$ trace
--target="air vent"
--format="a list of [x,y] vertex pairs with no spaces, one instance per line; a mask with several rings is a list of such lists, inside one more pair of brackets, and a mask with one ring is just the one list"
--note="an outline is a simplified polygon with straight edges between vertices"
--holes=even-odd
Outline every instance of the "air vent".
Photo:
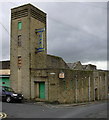
[[37,12],[31,9],[31,16],[36,19],[44,23],[46,23],[46,17],[45,17]]
[[11,16],[12,16],[12,20],[17,19],[19,18],[28,16],[28,9],[24,9],[24,10],[17,11],[12,13]]

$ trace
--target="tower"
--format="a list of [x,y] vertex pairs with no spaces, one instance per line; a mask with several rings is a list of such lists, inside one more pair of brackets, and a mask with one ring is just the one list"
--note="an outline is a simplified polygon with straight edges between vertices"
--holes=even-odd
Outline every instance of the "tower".
[[37,8],[30,4],[27,4],[25,5],[11,9],[11,37],[10,58],[10,62],[11,78],[10,76],[11,81],[11,85],[13,89],[17,92],[19,92],[23,93],[25,98],[30,99],[31,97],[31,89],[32,70],[37,69],[42,69],[46,68],[46,56],[47,52],[46,35],[46,13],[43,12]]

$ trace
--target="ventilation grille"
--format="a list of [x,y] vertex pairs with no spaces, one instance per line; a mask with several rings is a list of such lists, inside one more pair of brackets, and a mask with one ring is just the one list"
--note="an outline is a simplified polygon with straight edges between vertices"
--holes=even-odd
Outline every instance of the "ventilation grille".
[[19,18],[28,16],[28,9],[23,9],[25,10],[17,11],[11,14],[12,18],[12,21],[14,19],[18,19]]
[[46,17],[45,17],[39,13],[31,9],[31,16],[36,19],[44,23],[46,23]]

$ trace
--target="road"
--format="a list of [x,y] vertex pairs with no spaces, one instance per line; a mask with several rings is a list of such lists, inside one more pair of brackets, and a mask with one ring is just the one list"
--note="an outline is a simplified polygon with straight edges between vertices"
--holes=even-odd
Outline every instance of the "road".
[[70,105],[72,106],[60,105],[43,104],[41,103],[9,103],[3,102],[2,105],[2,109],[3,109],[2,111],[8,115],[8,118],[107,118],[107,101],[103,101],[105,102],[100,102],[94,103],[83,105],[76,106]]

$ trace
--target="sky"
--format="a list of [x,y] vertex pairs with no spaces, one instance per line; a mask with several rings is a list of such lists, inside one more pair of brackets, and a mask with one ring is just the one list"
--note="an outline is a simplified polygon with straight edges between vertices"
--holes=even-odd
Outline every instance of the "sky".
[[10,0],[9,2],[0,2],[0,54],[0,60],[9,60],[10,58],[10,28],[11,8],[12,8],[25,4],[30,3],[47,13],[47,42],[48,54],[50,54],[62,57],[66,62],[75,63],[73,62],[81,61],[82,64],[93,64],[97,66],[97,69],[102,69],[106,70],[107,68],[107,3],[105,2],[63,2],[57,2],[52,0],[52,2],[34,2],[33,0],[29,1],[25,0],[22,0],[22,2],[14,2]]

